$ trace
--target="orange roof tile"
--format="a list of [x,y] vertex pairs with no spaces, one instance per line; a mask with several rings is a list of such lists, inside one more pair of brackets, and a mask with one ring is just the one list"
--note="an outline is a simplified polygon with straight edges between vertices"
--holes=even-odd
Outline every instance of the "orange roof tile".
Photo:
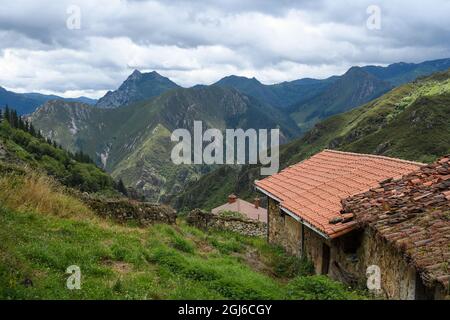
[[258,188],[275,197],[281,201],[280,206],[284,210],[292,213],[328,237],[334,238],[352,230],[354,222],[339,223],[331,224],[330,220],[341,217],[342,206],[341,201],[346,198],[369,190],[377,186],[381,181],[391,178],[398,178],[420,168],[423,164],[409,161],[381,156],[352,153],[330,150],[325,150],[308,159],[287,168],[279,173],[254,183]]

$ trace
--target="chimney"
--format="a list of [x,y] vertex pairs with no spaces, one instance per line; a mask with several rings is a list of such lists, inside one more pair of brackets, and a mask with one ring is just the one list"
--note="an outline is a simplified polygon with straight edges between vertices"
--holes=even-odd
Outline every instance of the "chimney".
[[237,198],[236,195],[232,194],[228,196],[228,203],[230,204],[235,203]]
[[260,198],[258,197],[257,196],[254,200],[254,205],[256,209],[258,209],[260,205]]

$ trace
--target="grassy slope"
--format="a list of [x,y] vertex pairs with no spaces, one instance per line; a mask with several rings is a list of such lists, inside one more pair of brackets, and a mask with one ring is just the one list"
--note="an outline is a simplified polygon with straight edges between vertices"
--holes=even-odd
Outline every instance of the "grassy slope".
[[[16,176],[12,174],[0,176],[0,203],[0,299],[355,299],[363,297],[324,277],[316,276],[300,276],[307,274],[310,267],[296,258],[285,255],[281,249],[267,244],[264,239],[245,237],[233,233],[214,231],[207,233],[188,226],[180,221],[177,226],[157,225],[144,229],[129,225],[120,225],[97,217],[79,201],[65,194],[48,178],[37,175]],[[81,290],[66,290],[66,268],[73,265],[79,266],[82,274]]]
[[[294,164],[326,148],[355,152],[377,154],[424,162],[431,162],[440,156],[450,153],[450,70],[402,86],[363,106],[345,113],[337,115],[319,123],[303,137],[281,147],[280,152],[281,168]],[[255,179],[260,179],[258,166],[245,166],[239,169],[229,169],[226,178],[223,172],[216,171],[202,177],[197,184],[201,186],[210,186],[198,195],[196,184],[172,201],[175,206],[179,208],[191,209],[197,206],[208,209],[224,203],[228,194],[232,191],[244,198],[251,198],[256,195],[252,190],[252,186]],[[223,185],[223,181],[228,181],[227,186]],[[202,202],[208,205],[201,206]]]

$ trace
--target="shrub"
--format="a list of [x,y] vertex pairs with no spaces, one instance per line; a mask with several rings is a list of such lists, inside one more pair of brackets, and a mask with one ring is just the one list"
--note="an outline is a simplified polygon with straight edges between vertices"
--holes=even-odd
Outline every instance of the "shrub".
[[349,300],[360,299],[363,298],[355,292],[348,291],[344,285],[338,282],[332,280],[325,276],[308,276],[306,277],[297,277],[290,282],[287,287],[287,299],[304,300]]
[[287,277],[289,278],[297,276],[303,276],[312,275],[314,272],[314,268],[311,262],[306,259],[300,259],[294,256],[290,256],[286,254],[281,254],[277,255],[273,261],[273,265],[276,275],[280,277]]

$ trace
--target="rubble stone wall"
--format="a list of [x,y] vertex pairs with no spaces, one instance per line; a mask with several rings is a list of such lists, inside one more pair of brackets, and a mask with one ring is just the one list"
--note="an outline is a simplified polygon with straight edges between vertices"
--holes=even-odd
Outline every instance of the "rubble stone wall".
[[[381,289],[378,293],[381,296],[388,299],[397,299],[408,300],[415,299],[415,293],[416,273],[415,268],[407,264],[405,258],[396,250],[382,239],[376,236],[369,230],[365,230],[358,238],[359,246],[355,252],[349,252],[345,249],[344,238],[338,238],[332,242],[330,276],[334,279],[348,284],[366,287],[367,279],[367,270],[369,266],[378,266],[380,271]],[[356,236],[352,233],[346,235],[347,239]]]
[[[380,293],[383,297],[391,299],[415,299],[415,289],[416,273],[414,268],[406,263],[404,257],[382,239],[377,239],[370,230],[356,231],[331,241],[324,238],[306,226],[302,226],[300,222],[281,212],[275,199],[268,199],[268,219],[269,223],[268,238],[269,242],[280,245],[293,255],[301,256],[304,248],[306,257],[313,263],[316,274],[321,274],[323,269],[323,249],[325,244],[330,247],[330,256],[328,274],[333,279],[352,285],[366,286],[367,278],[366,273],[368,266],[375,265],[380,266],[381,276],[381,289]],[[349,243],[356,249],[349,252]],[[302,247],[302,231],[304,243]]]
[[[316,274],[321,274],[323,265],[323,245],[331,246],[329,242],[317,233],[306,226],[304,226],[304,235],[305,233],[304,239],[305,243],[304,245],[306,257],[313,263]],[[332,253],[332,247],[331,250]]]
[[243,218],[221,216],[207,212],[202,211],[199,209],[195,209],[188,214],[187,221],[189,224],[201,229],[207,230],[212,229],[227,230],[239,233],[243,235],[250,236],[267,237],[267,224],[262,222],[257,221]]
[[168,206],[156,204],[133,201],[127,199],[119,200],[107,200],[88,196],[84,196],[82,199],[92,210],[100,216],[113,219],[120,222],[135,221],[141,226],[145,226],[157,223],[163,223],[174,224],[176,221],[176,211]]
[[301,254],[301,224],[297,221],[286,214],[281,212],[277,202],[269,197],[268,202],[268,223],[269,227],[268,234],[268,241],[274,244],[281,245],[289,254],[300,256]]

